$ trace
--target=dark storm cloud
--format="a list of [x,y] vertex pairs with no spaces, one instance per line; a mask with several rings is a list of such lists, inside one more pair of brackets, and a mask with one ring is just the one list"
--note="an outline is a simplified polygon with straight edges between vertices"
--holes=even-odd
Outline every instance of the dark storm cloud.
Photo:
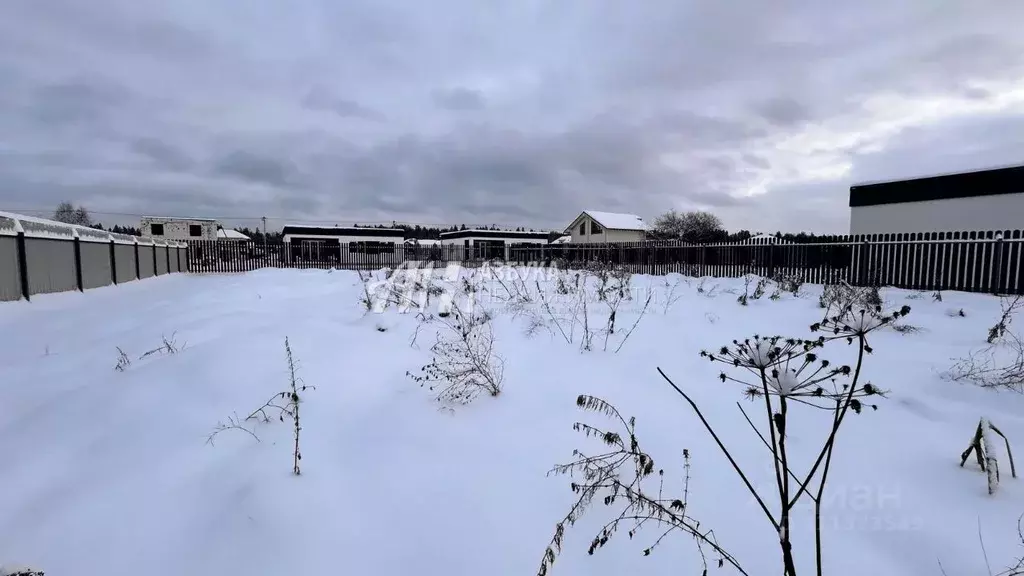
[[756,105],[754,111],[774,126],[791,127],[810,120],[811,114],[807,107],[792,98],[786,97],[779,97],[769,99]]
[[104,81],[96,77],[80,77],[41,86],[32,93],[32,106],[33,116],[40,124],[56,126],[102,122],[107,115],[115,113],[118,106],[123,105],[128,99],[127,91],[120,87]]
[[131,142],[130,146],[132,150],[145,157],[164,169],[175,171],[188,171],[195,165],[194,161],[176,146],[152,137],[141,137]]
[[381,113],[352,100],[336,96],[327,89],[322,87],[316,87],[308,92],[303,101],[303,105],[312,110],[329,111],[343,118],[354,118],[375,121],[384,121],[384,117]]
[[247,151],[237,150],[215,160],[212,166],[212,172],[217,175],[236,178],[253,183],[262,184],[283,188],[300,184],[301,178],[295,166],[289,161],[283,158],[268,157]]
[[972,168],[1024,157],[1020,136],[1024,114],[1024,37],[1018,32],[1024,5],[1008,0],[973,3],[938,2],[780,3],[679,0],[505,3],[483,10],[468,0],[416,3],[405,0],[298,0],[286,6],[115,0],[38,2],[13,0],[0,4],[0,208],[75,200],[97,211],[185,213],[211,217],[253,213],[295,219],[453,221],[559,227],[583,208],[639,213],[650,219],[670,207],[715,209],[734,229],[846,229],[846,193],[851,181],[928,172],[940,167]]
[[437,106],[443,109],[455,111],[460,111],[479,110],[485,107],[485,98],[479,91],[466,88],[453,88],[455,89],[436,90],[433,95],[433,99]]

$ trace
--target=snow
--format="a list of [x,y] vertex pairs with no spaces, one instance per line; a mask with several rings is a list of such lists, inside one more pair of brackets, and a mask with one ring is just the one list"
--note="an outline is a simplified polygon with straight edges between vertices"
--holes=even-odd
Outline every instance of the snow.
[[[670,307],[665,299],[666,278],[634,276],[634,295],[655,289],[655,299],[620,352],[581,351],[556,332],[525,335],[527,321],[495,305],[496,280],[476,304],[492,308],[496,348],[505,360],[504,389],[498,397],[482,395],[471,405],[442,409],[407,374],[428,363],[436,327],[392,310],[363,315],[361,282],[355,272],[266,269],[238,276],[170,275],[82,293],[53,294],[0,306],[0,565],[27,565],[54,575],[372,574],[402,576],[410,574],[534,574],[555,526],[576,499],[566,476],[545,476],[552,465],[569,462],[576,447],[595,455],[603,444],[573,431],[573,422],[609,426],[607,418],[575,407],[580,393],[602,397],[636,420],[637,437],[664,473],[666,493],[681,494],[684,448],[690,456],[687,509],[753,574],[780,574],[777,535],[692,411],[655,371],[658,366],[694,399],[771,506],[775,479],[768,453],[735,405],[738,400],[760,427],[764,425],[763,405],[744,400],[741,387],[717,379],[722,367],[697,355],[757,334],[812,337],[807,326],[821,319],[817,286],[804,286],[803,295],[736,303],[743,279],[709,279],[717,296],[697,293],[697,281],[684,278]],[[961,469],[958,456],[982,416],[991,417],[1014,446],[1024,446],[1024,397],[945,381],[941,375],[953,359],[985,345],[986,330],[1000,315],[999,300],[986,295],[946,292],[941,303],[908,291],[883,289],[887,310],[907,303],[914,309],[905,321],[923,329],[906,335],[886,327],[873,331],[863,377],[889,393],[875,409],[849,415],[839,436],[823,508],[825,572],[833,576],[940,574],[988,574],[978,538],[979,527],[995,574],[1021,554],[1016,524],[1024,508],[1024,479],[1012,479],[1004,468],[999,490],[991,496],[973,458]],[[592,557],[586,554],[591,539],[619,510],[598,503],[565,533],[564,549],[549,573],[569,576],[700,573],[700,558],[687,535],[670,535],[647,558],[641,554],[661,533],[647,526],[629,540],[624,529]],[[291,425],[277,422],[254,427],[260,441],[234,430],[205,442],[217,423],[244,416],[287,387],[284,339],[288,336],[306,390],[302,404],[302,476],[292,476]],[[829,428],[830,414],[792,406],[786,430],[790,460],[805,471]],[[798,571],[813,574],[814,553],[810,506],[798,505],[792,529]],[[856,348],[838,340],[820,352],[835,365],[851,362]],[[642,297],[618,309],[619,335],[636,321]],[[139,357],[159,346],[166,335],[180,351]],[[133,361],[123,372],[113,370],[119,346]],[[604,304],[589,302],[593,325]],[[948,307],[966,310],[967,317],[948,317]],[[712,564],[708,574],[736,574]]]
[[798,389],[800,382],[795,369],[782,369],[776,377],[771,378],[769,385],[782,396],[788,396]]
[[641,217],[633,214],[602,212],[601,211],[585,210],[584,212],[606,229],[621,230],[649,230],[648,225],[643,221]]
[[770,339],[763,339],[759,338],[748,348],[749,359],[752,367],[763,368],[767,366],[772,362],[771,353],[775,346],[775,342]]

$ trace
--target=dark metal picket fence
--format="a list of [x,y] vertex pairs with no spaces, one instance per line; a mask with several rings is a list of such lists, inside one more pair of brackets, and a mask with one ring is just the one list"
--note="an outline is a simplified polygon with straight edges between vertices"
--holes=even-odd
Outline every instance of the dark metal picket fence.
[[263,243],[239,241],[203,241],[189,243],[188,259],[189,273],[235,273],[246,272],[266,267],[326,269],[375,270],[382,268],[394,268],[408,261],[431,261],[438,263],[458,262],[467,264],[480,263],[491,256],[460,245],[424,246],[384,245],[370,243],[296,244],[282,243]]
[[495,258],[519,264],[554,264],[569,268],[594,261],[619,265],[639,274],[680,273],[691,276],[739,277],[750,273],[763,276],[788,275],[816,284],[845,281],[855,285],[879,285],[921,290],[952,290],[1014,294],[1024,294],[1024,239],[1021,229],[998,232],[952,232],[818,237],[790,242],[766,238],[727,243],[695,244],[676,242],[645,242],[598,244],[511,244],[504,248],[480,250],[460,245],[429,246],[345,244],[321,245],[262,244],[253,242],[190,242],[188,262],[190,272],[244,272],[265,267],[363,269],[395,268],[409,261],[430,261],[442,265],[455,261],[471,267]]

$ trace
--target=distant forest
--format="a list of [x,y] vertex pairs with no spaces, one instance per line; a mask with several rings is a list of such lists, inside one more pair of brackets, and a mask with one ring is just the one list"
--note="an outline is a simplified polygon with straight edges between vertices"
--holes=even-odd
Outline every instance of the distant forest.
[[120,234],[124,234],[137,236],[141,236],[141,232],[139,228],[134,227],[114,225],[114,227],[106,228],[100,223],[89,224],[89,227],[99,230]]

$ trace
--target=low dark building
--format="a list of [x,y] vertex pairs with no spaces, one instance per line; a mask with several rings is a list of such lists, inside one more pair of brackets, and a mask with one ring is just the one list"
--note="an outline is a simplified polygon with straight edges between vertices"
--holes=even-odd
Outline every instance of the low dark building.
[[505,260],[509,260],[508,245],[526,243],[533,244],[548,244],[550,234],[546,232],[537,232],[473,229],[468,229],[441,233],[440,238],[442,246],[462,246],[466,252],[468,259],[478,258],[485,259],[499,258]]
[[393,254],[398,246],[404,245],[405,230],[394,228],[294,226],[289,225],[282,228],[283,240],[286,246],[286,257],[301,260],[305,259],[321,261],[336,258],[343,249],[348,254],[345,258],[363,255]]
[[1005,167],[908,179],[851,185],[849,203],[851,211],[850,233],[854,235],[957,231],[1007,230],[1020,229],[1024,223],[1024,166]]

